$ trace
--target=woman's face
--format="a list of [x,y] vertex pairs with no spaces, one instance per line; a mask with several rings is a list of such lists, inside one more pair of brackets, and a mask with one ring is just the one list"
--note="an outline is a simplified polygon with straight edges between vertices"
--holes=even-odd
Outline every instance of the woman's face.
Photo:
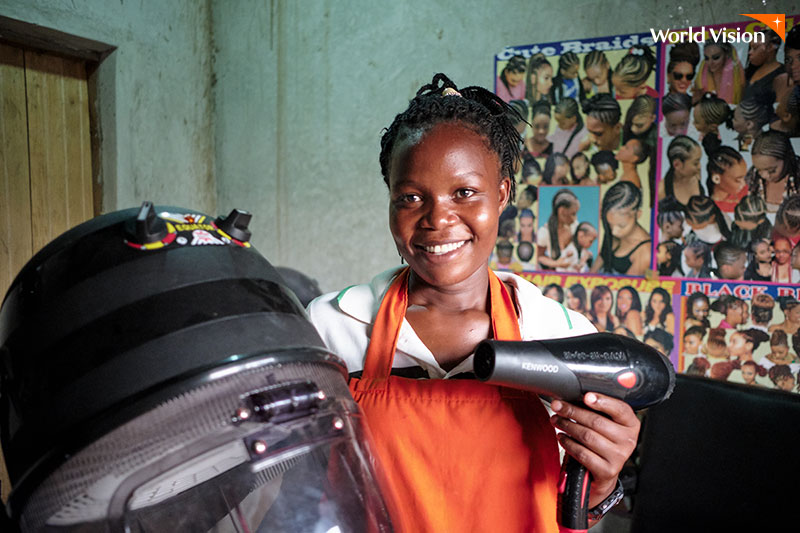
[[668,73],[667,78],[670,92],[686,93],[691,85],[692,80],[694,76],[694,69],[691,63],[687,62],[678,62],[673,67],[672,72]]
[[506,82],[509,87],[514,87],[524,80],[525,75],[524,71],[513,71],[505,70],[505,76]]
[[531,124],[533,133],[532,137],[535,142],[542,144],[547,142],[546,138],[550,128],[550,117],[547,115],[539,113],[534,117]]
[[693,302],[691,310],[693,316],[697,319],[701,321],[705,320],[709,314],[709,303],[703,298],[699,298]]
[[757,244],[754,251],[755,255],[757,261],[765,263],[770,262],[772,258],[772,254],[771,247],[767,242],[762,241]]
[[558,207],[557,212],[557,219],[560,225],[566,226],[570,226],[575,222],[578,210],[579,210],[579,203],[575,202],[574,205]]
[[748,364],[741,367],[741,372],[744,383],[749,385],[755,383],[756,374],[755,365]]
[[552,287],[548,289],[543,293],[544,296],[557,301],[559,300],[558,290],[554,287]]
[[589,168],[589,164],[588,160],[584,157],[577,157],[571,162],[572,169],[572,173],[575,180],[580,179],[587,175],[587,172]]
[[692,112],[694,125],[697,130],[700,134],[704,135],[714,130],[714,125],[707,122],[705,120],[702,116],[702,114],[699,107],[695,107]]
[[541,98],[549,93],[553,84],[552,80],[553,72],[551,65],[545,64],[540,67],[535,73],[536,85],[537,91],[540,99]]
[[631,125],[631,132],[636,135],[640,135],[646,132],[650,127],[656,119],[656,114],[645,113],[636,115],[632,118]]
[[786,239],[777,239],[774,245],[775,262],[780,265],[784,265],[790,262],[791,256],[791,243]]
[[788,309],[784,312],[786,319],[791,322],[796,322],[794,323],[800,322],[800,305],[796,305]]
[[685,135],[688,128],[690,115],[688,110],[675,110],[664,114],[665,127],[669,136]]
[[776,363],[785,361],[787,365],[792,359],[789,355],[789,350],[788,346],[779,344],[777,345],[771,345],[771,360]]
[[498,231],[498,219],[508,199],[511,181],[501,177],[501,167],[497,156],[486,147],[486,140],[474,132],[457,124],[443,123],[433,127],[415,144],[399,144],[394,148],[389,168],[390,211],[389,215],[390,229],[398,251],[421,281],[438,288],[455,287],[485,274],[487,262],[495,247]]
[[701,338],[699,335],[691,334],[684,337],[684,352],[690,354],[695,354],[699,353],[701,342]]
[[743,334],[736,332],[730,336],[728,347],[730,355],[734,357],[738,358],[742,361],[752,359],[752,353],[753,345]]
[[586,69],[586,73],[587,77],[593,84],[597,86],[601,86],[605,85],[608,81],[608,65],[600,66],[594,65]]
[[553,175],[551,179],[553,185],[569,185],[568,171],[569,173],[569,165],[567,161],[555,167]]
[[572,293],[574,292],[567,290],[567,305],[569,309],[580,312],[585,311],[581,307],[581,302],[579,298]]
[[760,177],[768,182],[780,182],[784,177],[784,161],[772,156],[759,154],[753,154],[752,159],[753,165],[757,171]]
[[683,219],[675,219],[673,220],[665,220],[660,227],[662,240],[673,239],[680,238],[683,234]]
[[755,43],[751,42],[748,51],[748,59],[750,64],[756,66],[760,66],[768,62],[771,58],[772,53],[770,53],[776,49],[769,43],[763,42]]
[[595,312],[599,314],[605,314],[610,312],[613,302],[612,295],[608,292],[604,292],[602,296],[595,302]]
[[744,304],[738,302],[729,306],[726,313],[726,321],[734,327],[745,323],[749,317],[749,312]]
[[712,74],[716,74],[722,71],[726,58],[724,50],[716,45],[710,44],[705,46],[704,51],[704,58],[709,70]]
[[790,392],[794,389],[795,385],[795,379],[792,375],[791,377],[785,377],[778,380],[776,384],[779,389],[785,391]]
[[617,295],[617,308],[623,315],[628,312],[631,308],[633,299],[631,293],[627,290],[619,291]]
[[621,239],[631,234],[635,229],[637,224],[638,212],[628,208],[611,208],[606,214],[606,220],[610,228],[613,238]]
[[726,169],[722,175],[715,175],[711,178],[715,183],[715,192],[717,188],[728,196],[734,196],[740,192],[746,185],[745,177],[747,172],[747,166],[744,159],[733,164]]
[[659,318],[661,313],[665,308],[665,303],[663,297],[657,293],[652,294],[649,302],[649,306],[653,309],[655,318]]
[[565,114],[559,112],[555,112],[554,117],[557,123],[559,128],[563,130],[569,130],[574,127],[577,123],[577,115],[568,118]]
[[519,222],[520,226],[519,229],[521,236],[521,240],[531,242],[533,241],[534,219],[528,216],[519,218]]

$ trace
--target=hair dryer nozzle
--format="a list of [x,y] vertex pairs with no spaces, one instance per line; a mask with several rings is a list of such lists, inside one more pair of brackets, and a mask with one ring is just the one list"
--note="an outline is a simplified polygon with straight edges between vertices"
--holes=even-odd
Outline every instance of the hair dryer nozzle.
[[630,338],[608,333],[597,333],[570,338],[534,341],[483,341],[477,348],[474,360],[474,370],[479,380],[495,384],[532,391],[547,397],[579,403],[586,392],[597,392],[623,400],[636,410],[657,404],[669,397],[675,385],[675,371],[670,361],[655,349],[648,345]]

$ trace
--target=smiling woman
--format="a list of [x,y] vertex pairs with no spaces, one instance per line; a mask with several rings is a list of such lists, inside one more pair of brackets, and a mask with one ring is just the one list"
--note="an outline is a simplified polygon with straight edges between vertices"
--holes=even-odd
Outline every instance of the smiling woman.
[[[509,117],[510,109],[503,101],[480,87],[458,88],[441,73],[419,91],[406,110],[397,116],[381,140],[380,167],[390,195],[389,225],[397,250],[409,266],[380,274],[369,283],[319,297],[309,305],[309,315],[329,348],[343,358],[351,375],[350,389],[368,421],[395,505],[392,520],[399,531],[434,531],[449,530],[556,531],[556,497],[559,471],[557,441],[569,455],[580,455],[592,476],[591,508],[604,500],[616,487],[618,474],[636,442],[639,422],[627,404],[600,394],[591,406],[610,417],[572,405],[552,405],[557,414],[550,420],[536,395],[515,393],[471,379],[447,379],[473,377],[472,353],[484,339],[527,340],[572,336],[596,331],[585,317],[544,296],[535,286],[512,274],[492,272],[487,265],[497,238],[499,217],[514,192],[513,176],[519,156],[520,136]],[[475,476],[474,470],[462,468],[465,463],[490,465]],[[553,427],[566,431],[558,442]]]

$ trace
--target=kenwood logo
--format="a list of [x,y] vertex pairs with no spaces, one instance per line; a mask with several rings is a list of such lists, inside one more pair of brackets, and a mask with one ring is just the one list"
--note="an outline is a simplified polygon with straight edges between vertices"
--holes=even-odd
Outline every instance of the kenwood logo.
[[557,365],[537,363],[523,362],[521,365],[523,370],[531,371],[536,372],[557,373],[559,371],[559,367]]

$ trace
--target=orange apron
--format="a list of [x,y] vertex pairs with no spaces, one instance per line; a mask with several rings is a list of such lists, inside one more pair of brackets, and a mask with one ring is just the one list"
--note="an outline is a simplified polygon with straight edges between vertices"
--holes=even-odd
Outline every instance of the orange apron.
[[[385,491],[393,504],[392,521],[399,532],[556,532],[556,488],[560,471],[557,441],[547,413],[536,394],[486,384],[470,379],[410,379],[390,375],[400,329],[406,312],[409,269],[407,267],[392,283],[383,299],[374,323],[362,377],[350,379],[350,390],[365,416],[385,477]],[[490,271],[490,298],[492,329],[496,340],[520,340],[520,333],[513,303],[503,283]]]

